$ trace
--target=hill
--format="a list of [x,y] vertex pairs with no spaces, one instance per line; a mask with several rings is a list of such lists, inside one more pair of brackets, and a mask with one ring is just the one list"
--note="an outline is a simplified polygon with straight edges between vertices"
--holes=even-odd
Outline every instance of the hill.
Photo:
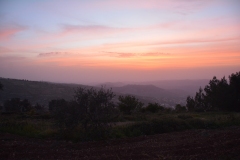
[[13,98],[16,98],[27,99],[33,104],[40,103],[38,104],[44,105],[46,106],[50,100],[54,99],[63,98],[67,100],[71,100],[72,99],[74,94],[74,90],[78,87],[90,87],[76,84],[67,84],[55,83],[47,82],[33,81],[23,80],[13,79],[1,78],[0,81],[3,85],[3,91],[0,92],[0,100],[2,103],[6,100]]
[[[142,102],[146,105],[150,102],[156,102],[160,104],[167,106],[165,107],[173,106],[176,104],[185,104],[187,95],[193,96],[200,86],[205,86],[206,80],[171,80],[169,81],[160,81],[139,83],[133,84],[127,84],[119,82],[115,83],[109,82],[101,84],[107,88],[111,88],[116,95],[113,101],[117,102],[118,95],[123,95],[130,94],[135,96]],[[54,83],[50,82],[36,81],[23,80],[4,78],[0,78],[0,82],[4,85],[3,91],[0,92],[0,104],[6,100],[12,98],[16,98],[27,99],[33,104],[39,103],[39,104],[47,106],[48,102],[53,99],[58,99],[62,98],[66,100],[71,100],[74,94],[74,90],[78,87],[92,88],[99,88],[101,85],[94,86],[90,86],[78,84]]]
[[195,79],[189,80],[191,79],[187,79],[185,80],[166,80],[152,81],[139,83],[137,84],[144,85],[151,84],[157,87],[159,87],[167,90],[174,91],[172,92],[176,91],[176,93],[180,91],[181,93],[182,94],[194,96],[196,92],[200,87],[204,88],[209,82],[209,80],[207,79]]
[[[62,99],[69,100],[73,99],[75,89],[79,87],[90,88],[98,88],[100,87],[96,87],[78,84],[73,84],[57,83],[38,81],[20,80],[18,79],[0,78],[0,81],[3,85],[3,91],[0,91],[0,104],[2,103],[6,100],[13,98],[28,99],[32,104],[36,104],[37,103],[42,105],[47,106],[49,101],[53,99]],[[135,95],[140,101],[146,104],[150,102],[154,102],[156,101],[154,98],[141,96],[142,95]],[[118,96],[126,93],[120,93],[116,90],[115,95],[116,93],[116,97],[114,99],[115,102],[119,101],[118,100]]]
[[162,104],[163,104],[168,107],[171,106],[172,106],[178,103],[185,103],[185,102],[187,95],[184,91],[178,90],[168,90],[154,86],[155,85],[129,85],[131,84],[120,87],[112,87],[113,91],[116,92],[124,94],[129,94],[143,97],[152,99],[152,101]]

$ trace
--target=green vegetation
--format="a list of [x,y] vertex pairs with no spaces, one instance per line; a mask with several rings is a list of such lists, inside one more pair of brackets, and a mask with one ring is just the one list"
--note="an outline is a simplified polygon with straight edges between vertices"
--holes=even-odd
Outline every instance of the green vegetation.
[[[181,131],[189,129],[213,129],[240,125],[240,113],[222,112],[202,112],[198,113],[194,113],[166,113],[162,114],[158,113],[143,113],[128,115],[121,117],[126,121],[117,123],[114,125],[108,128],[107,132],[99,129],[101,128],[96,128],[88,132],[80,125],[79,125],[74,128],[65,128],[61,130],[56,125],[54,118],[49,118],[49,115],[40,116],[14,115],[0,115],[0,132],[5,132],[17,134],[30,137],[45,138],[55,138],[68,140],[75,141],[89,141],[93,140],[132,137],[144,135],[151,135],[155,134],[172,132],[177,131]],[[142,118],[140,115],[138,114],[142,114]]]
[[13,98],[8,100],[7,99],[4,103],[4,105],[1,109],[4,114],[9,113],[9,114],[12,113],[28,113],[32,114],[39,113],[44,111],[44,107],[40,105],[37,103],[36,105],[32,105],[27,99],[22,100],[18,98]]
[[143,108],[142,107],[142,112],[147,112],[156,113],[160,111],[164,111],[165,108],[157,103],[149,103],[147,107]]
[[144,104],[141,102],[135,97],[130,95],[125,95],[127,96],[119,96],[119,101],[118,106],[119,110],[125,114],[131,115],[132,114],[140,111],[142,108]]
[[218,80],[214,77],[204,89],[204,93],[201,88],[196,94],[195,98],[188,97],[186,106],[177,104],[174,109],[170,108],[165,108],[156,103],[150,103],[145,107],[136,97],[129,95],[123,96],[119,96],[119,103],[114,103],[115,94],[111,90],[103,88],[97,89],[77,88],[72,101],[67,101],[63,99],[57,99],[49,101],[47,112],[41,105],[37,104],[33,106],[27,99],[23,100],[16,98],[5,101],[0,118],[0,132],[7,132],[26,136],[42,138],[47,137],[51,137],[68,140],[77,141],[87,141],[114,138],[132,137],[136,136],[157,134],[190,129],[211,129],[234,126],[240,126],[240,115],[239,111],[240,103],[240,87],[240,72],[229,76],[229,85],[225,79]]
[[84,137],[91,139],[94,137],[101,139],[107,137],[112,126],[111,124],[117,116],[118,113],[112,100],[115,96],[111,90],[106,90],[102,88],[98,90],[92,88],[88,89],[84,88],[78,88],[75,92],[74,101],[68,102],[64,100],[54,100],[49,103],[49,109],[53,114],[54,119],[61,132],[69,133],[69,132],[73,133],[77,130],[82,130],[80,131],[89,137]]

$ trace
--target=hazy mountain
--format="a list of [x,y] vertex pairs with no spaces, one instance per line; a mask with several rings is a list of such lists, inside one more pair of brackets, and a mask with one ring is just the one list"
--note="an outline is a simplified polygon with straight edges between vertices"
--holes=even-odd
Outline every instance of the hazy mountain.
[[[208,80],[172,80],[168,81],[160,81],[144,82],[132,84],[125,85],[125,82],[106,82],[92,88],[99,88],[100,86],[104,86],[107,88],[112,88],[113,92],[117,95],[113,100],[117,103],[119,95],[123,95],[130,94],[135,96],[141,101],[146,104],[150,102],[156,102],[162,104],[166,106],[172,106],[178,103],[185,104],[187,95],[194,95],[201,85],[203,87],[208,84]],[[57,99],[62,98],[68,100],[73,99],[74,91],[77,87],[91,88],[92,86],[83,85],[77,84],[72,84],[56,83],[35,81],[21,80],[14,79],[0,78],[0,82],[4,85],[4,90],[0,92],[0,102],[2,103],[6,100],[12,98],[16,98],[27,99],[34,104],[37,103],[47,106],[48,102],[53,99]]]
[[106,83],[102,83],[95,86],[102,87],[100,86],[105,86],[109,88],[117,87],[121,87],[125,85],[126,85],[126,83],[120,82],[104,82]]
[[209,82],[209,80],[205,79],[199,79],[195,80],[164,80],[156,81],[142,82],[137,84],[144,85],[150,85],[148,84],[154,85],[161,88],[171,91],[177,94],[181,93],[187,95],[195,95],[195,94],[199,89],[200,87],[204,88]]
[[170,105],[171,106],[177,104],[177,103],[184,104],[186,103],[186,97],[190,95],[190,96],[194,96],[200,87],[204,88],[208,83],[210,81],[205,79],[201,79],[199,80],[162,80],[158,81],[140,82],[131,83],[126,85],[123,85],[126,83],[117,82],[119,83],[110,83],[112,82],[102,83],[103,84],[108,88],[112,88],[114,92],[116,92],[124,94],[130,94],[142,97],[143,98],[151,99],[153,101],[162,104]]
[[168,91],[161,88],[159,88],[153,85],[124,85],[126,86],[118,87],[114,87],[112,88],[114,92],[118,92],[120,93],[138,95],[148,97],[175,97],[175,95],[173,93],[169,92]]
[[166,91],[174,93],[174,94],[183,97],[181,96],[185,96],[185,97],[189,95],[193,96],[198,91],[200,87],[204,88],[209,82],[209,80],[207,79],[201,79],[191,80],[188,79],[184,80],[163,80],[155,81],[137,82],[110,82],[102,83],[94,86],[101,86],[101,85],[105,86],[109,88],[121,87],[129,85],[136,85],[140,86],[141,85],[145,85],[149,86],[152,85],[161,89],[163,89]]
[[161,104],[170,105],[174,105],[177,103],[184,103],[186,99],[186,93],[184,93],[184,96],[179,93],[180,92],[179,90],[177,91],[172,92],[172,91],[160,88],[153,85],[124,85],[126,86],[118,87],[114,87],[112,88],[114,92],[125,94],[137,95],[142,97],[151,99],[153,101]]
[[[37,103],[47,106],[49,101],[53,99],[60,99],[62,98],[66,100],[70,100],[73,99],[74,93],[74,92],[78,87],[91,88],[98,88],[100,87],[86,86],[87,85],[74,84],[54,83],[50,82],[32,81],[24,80],[12,79],[4,78],[0,78],[0,81],[3,85],[3,91],[0,91],[0,104],[4,102],[6,100],[13,98],[28,99],[32,104],[36,104]],[[137,98],[142,102],[146,104],[150,102],[155,102],[154,98],[148,97],[144,97],[140,95],[136,95]],[[118,100],[118,96],[123,94],[121,93],[116,93],[116,97],[114,99],[115,102],[119,101]]]
[[[34,104],[37,103],[41,104],[46,106],[50,100],[54,99],[63,98],[67,100],[69,100],[73,99],[74,91],[77,87],[84,87],[82,86],[84,85],[71,84],[67,84],[55,83],[47,82],[33,81],[23,80],[11,79],[1,78],[0,81],[3,85],[3,91],[0,91],[0,100],[2,103],[6,100],[12,98],[16,98],[27,99]],[[89,87],[90,86],[83,86],[85,87]]]

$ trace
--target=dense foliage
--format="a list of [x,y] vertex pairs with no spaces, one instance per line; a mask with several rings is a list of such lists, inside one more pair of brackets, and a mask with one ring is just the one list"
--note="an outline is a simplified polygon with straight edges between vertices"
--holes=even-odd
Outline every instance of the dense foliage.
[[0,81],[0,90],[3,90],[3,86]]
[[90,89],[78,88],[75,93],[75,100],[77,104],[77,105],[81,111],[82,123],[84,127],[87,131],[90,127],[97,128],[102,128],[109,127],[110,124],[109,124],[116,115],[116,111],[115,106],[112,100],[115,96],[115,94],[111,91],[113,90],[106,90],[102,87],[101,89],[97,90],[92,88]]
[[[205,88],[200,88],[194,97],[187,97],[187,103],[185,107],[180,104],[176,104],[175,108],[167,108],[163,107],[157,103],[150,103],[146,106],[135,97],[131,95],[121,96],[118,97],[118,103],[114,102],[115,95],[112,90],[103,88],[97,89],[78,88],[75,92],[73,100],[69,101],[62,99],[50,100],[48,106],[49,112],[36,112],[44,109],[40,104],[33,105],[26,99],[15,98],[5,101],[4,105],[1,109],[2,117],[0,123],[0,131],[16,133],[25,135],[44,136],[50,136],[57,135],[61,138],[75,140],[96,140],[108,138],[130,137],[134,136],[155,134],[174,131],[179,131],[187,129],[192,129],[205,128],[203,129],[240,125],[240,117],[239,113],[225,112],[226,111],[240,111],[240,71],[229,76],[229,81],[224,77],[220,80],[214,77]],[[220,112],[195,113],[190,111],[222,111]],[[9,119],[9,115],[14,117]]]
[[27,99],[22,100],[18,98],[13,98],[4,102],[4,110],[7,112],[26,112],[30,111],[32,107],[30,103]]
[[211,79],[209,83],[204,89],[200,88],[198,92],[196,94],[194,98],[192,97],[187,97],[187,105],[186,105],[189,111],[212,111],[216,110],[227,111],[235,111],[240,112],[240,72],[235,73],[237,74],[233,74],[229,76],[229,83],[224,76],[221,80],[220,78],[220,80],[215,77],[213,77],[212,81]]
[[111,90],[106,90],[103,88],[97,90],[92,88],[90,89],[82,88],[78,88],[75,92],[74,101],[66,101],[62,99],[57,100],[53,100],[49,102],[49,111],[53,114],[56,121],[60,129],[67,129],[67,131],[70,131],[79,127],[84,130],[85,134],[97,134],[92,136],[96,137],[97,136],[100,138],[104,138],[111,127],[111,123],[117,115],[117,111],[114,104],[112,100],[115,96]]
[[40,113],[44,111],[44,106],[38,104],[34,105],[33,105],[26,99],[21,100],[20,98],[13,98],[5,101],[3,106],[2,108],[2,112],[13,113],[29,113],[29,114],[34,112],[35,113]]
[[125,95],[127,96],[119,96],[119,102],[118,104],[119,110],[125,114],[131,115],[133,113],[139,112],[142,108],[144,104],[138,100],[135,96],[129,95]]
[[143,112],[147,112],[156,113],[160,111],[164,111],[165,109],[165,108],[157,103],[149,103],[146,107],[142,109]]

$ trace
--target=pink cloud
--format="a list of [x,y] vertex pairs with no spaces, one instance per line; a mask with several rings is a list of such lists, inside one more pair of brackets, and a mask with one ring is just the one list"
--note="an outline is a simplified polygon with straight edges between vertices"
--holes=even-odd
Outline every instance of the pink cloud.
[[237,37],[225,38],[217,39],[219,38],[209,38],[189,39],[188,38],[186,39],[180,40],[182,39],[177,40],[167,41],[156,41],[154,42],[140,41],[121,43],[113,43],[105,44],[104,46],[107,48],[119,48],[126,47],[149,46],[156,46],[165,45],[186,44],[203,43],[219,42],[226,41],[231,41],[240,40],[240,38],[238,35]]
[[116,57],[123,58],[127,58],[137,56],[137,54],[133,53],[127,53],[113,52],[102,52],[107,54],[103,54],[103,56]]
[[19,32],[20,32],[26,29],[27,28],[19,26],[16,26],[12,27],[8,27],[0,28],[0,41],[2,41],[6,40],[10,38]]
[[5,53],[13,51],[12,50],[8,48],[4,47],[0,47],[0,54],[4,54]]
[[40,53],[39,52],[38,57],[51,57],[58,56],[69,55],[69,53],[67,52],[48,52],[46,53]]
[[81,37],[91,38],[92,37],[101,36],[105,36],[113,34],[122,33],[133,29],[127,28],[119,28],[111,27],[100,25],[85,25],[87,26],[81,25],[63,25],[63,27],[62,31],[59,32],[56,36],[60,37],[69,36],[73,35],[80,34]]
[[155,53],[153,52],[151,53],[145,53],[140,55],[145,56],[155,56],[153,57],[162,56],[167,56],[172,55],[170,53],[166,53],[156,52]]
[[168,53],[162,53],[158,52],[144,53],[130,53],[114,52],[104,52],[102,53],[107,53],[102,55],[103,56],[116,57],[120,58],[124,58],[139,57],[151,57],[149,56],[153,57],[152,56],[156,57],[161,56],[161,57],[164,56],[168,56],[172,54]]

